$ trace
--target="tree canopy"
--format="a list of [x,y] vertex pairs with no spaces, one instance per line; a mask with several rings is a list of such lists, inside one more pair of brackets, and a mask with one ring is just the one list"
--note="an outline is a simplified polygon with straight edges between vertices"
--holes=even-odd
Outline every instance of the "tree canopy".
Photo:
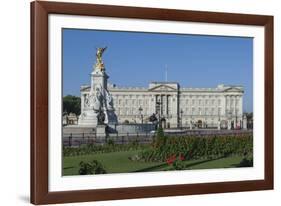
[[63,112],[67,112],[68,114],[71,113],[75,113],[76,115],[80,115],[81,111],[81,98],[79,97],[74,96],[70,95],[68,95],[63,97]]

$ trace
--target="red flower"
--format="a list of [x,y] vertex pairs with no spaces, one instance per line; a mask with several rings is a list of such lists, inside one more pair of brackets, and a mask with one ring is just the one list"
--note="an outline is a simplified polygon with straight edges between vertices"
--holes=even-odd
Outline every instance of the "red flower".
[[184,155],[180,154],[179,158],[181,161],[185,160],[185,159]]
[[173,155],[166,160],[166,161],[168,165],[173,164],[173,163],[176,159],[176,155]]

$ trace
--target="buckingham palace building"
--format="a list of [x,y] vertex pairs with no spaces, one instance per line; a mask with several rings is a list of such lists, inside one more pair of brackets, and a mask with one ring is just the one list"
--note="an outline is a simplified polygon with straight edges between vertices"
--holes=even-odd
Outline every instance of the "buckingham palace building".
[[[189,88],[181,87],[179,83],[175,82],[152,82],[146,87],[120,87],[113,84],[108,84],[107,87],[113,98],[114,108],[119,123],[148,123],[151,116],[154,115],[161,123],[164,128],[207,128],[238,129],[243,127],[243,96],[244,90],[242,86],[232,85],[226,85],[220,84],[216,87],[212,88]],[[87,96],[90,90],[90,86],[81,86],[81,98]]]

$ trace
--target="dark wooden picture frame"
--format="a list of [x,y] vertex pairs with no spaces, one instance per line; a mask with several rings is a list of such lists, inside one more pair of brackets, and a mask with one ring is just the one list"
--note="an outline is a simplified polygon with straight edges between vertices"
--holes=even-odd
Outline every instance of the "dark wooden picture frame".
[[[31,203],[36,204],[63,203],[72,202],[138,198],[199,194],[244,191],[273,189],[274,180],[273,173],[273,84],[273,17],[269,16],[225,13],[205,12],[178,10],[113,6],[70,3],[48,2],[35,1],[31,3]],[[265,30],[265,48],[264,52],[265,62],[265,77],[264,81],[265,95],[265,101],[264,105],[265,113],[265,128],[264,139],[265,137],[264,158],[264,180],[236,181],[228,182],[206,183],[140,187],[126,188],[104,189],[81,190],[71,191],[49,192],[48,187],[48,97],[48,14],[80,15],[109,17],[162,20],[213,23],[264,26]]]

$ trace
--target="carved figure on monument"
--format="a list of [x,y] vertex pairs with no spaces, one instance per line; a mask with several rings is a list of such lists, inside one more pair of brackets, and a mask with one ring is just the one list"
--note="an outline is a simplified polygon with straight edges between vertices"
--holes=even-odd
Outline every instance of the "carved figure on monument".
[[107,109],[109,110],[113,110],[113,108],[114,108],[112,95],[106,90],[105,89],[106,97]]
[[96,87],[95,95],[94,93],[92,96],[92,100],[93,110],[96,111],[96,112],[101,110],[102,106],[102,99],[103,99],[101,91],[103,89],[99,87]]
[[100,125],[104,124],[105,120],[105,115],[103,111],[99,111],[98,115],[97,116],[98,121],[98,125]]
[[89,107],[90,106],[89,95],[85,95],[84,98],[84,107]]

